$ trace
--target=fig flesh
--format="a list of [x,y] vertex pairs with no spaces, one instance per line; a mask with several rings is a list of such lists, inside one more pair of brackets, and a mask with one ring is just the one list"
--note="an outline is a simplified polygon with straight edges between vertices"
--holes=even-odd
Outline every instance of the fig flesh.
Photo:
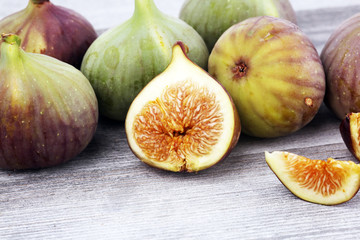
[[360,166],[351,161],[341,161],[330,158],[326,161],[320,160],[314,160],[288,152],[275,151],[274,153],[265,152],[266,161],[270,168],[284,185],[296,196],[306,201],[326,205],[334,205],[346,202],[353,198],[359,190],[360,184]]
[[54,166],[72,159],[82,151],[91,140],[95,132],[98,120],[98,108],[95,94],[89,82],[81,72],[72,66],[56,59],[42,54],[28,53],[20,48],[21,40],[17,35],[2,34],[0,68],[0,168],[9,170],[32,169]]
[[251,136],[267,138],[287,135],[300,129],[312,120],[320,108],[325,92],[325,79],[323,67],[315,47],[300,29],[294,24],[286,20],[267,16],[248,19],[228,29],[219,39],[210,55],[209,62],[209,73],[215,77],[230,93],[237,107],[242,124],[243,132]]
[[196,172],[210,167],[226,157],[235,146],[239,138],[240,132],[240,122],[234,105],[230,96],[220,84],[203,70],[187,58],[185,52],[186,46],[180,42],[173,46],[173,56],[170,64],[165,71],[153,79],[139,94],[134,100],[129,109],[125,123],[126,134],[130,148],[139,159],[151,166],[165,170],[176,172],[184,171],[191,172]]
[[172,46],[178,41],[184,42],[189,48],[189,58],[203,68],[207,68],[208,51],[204,42],[199,34],[191,27],[182,20],[168,16],[158,10],[152,0],[135,0],[135,10],[133,15],[129,20],[118,26],[109,30],[100,36],[91,46],[84,57],[84,61],[81,70],[90,81],[98,97],[100,112],[107,117],[117,120],[124,120],[129,107],[131,103],[136,96],[147,83],[157,75],[164,71],[170,62]]
[[91,24],[82,16],[72,10],[52,4],[49,0],[29,0],[27,7],[20,11],[6,17],[0,21],[0,33],[12,33],[18,35],[22,40],[22,48],[28,52],[39,53],[51,56],[70,64],[79,69],[84,55],[86,51],[93,41],[97,38],[97,34]]
[[324,101],[326,105],[339,119],[343,120],[346,114],[353,112],[360,112],[360,75],[357,73],[360,68],[360,41],[359,37],[360,33],[360,14],[356,14],[343,22],[331,35],[325,45],[321,53],[321,57],[326,75],[326,81],[327,85],[326,89],[326,93]]
[[340,132],[344,142],[347,147],[352,154],[360,161],[360,113],[350,113],[346,115],[346,116],[343,120],[340,125]]
[[287,0],[225,0],[209,0],[205,1],[201,0],[187,0],[183,5],[180,14],[180,18],[182,19],[194,28],[204,39],[209,51],[211,51],[219,37],[230,27],[235,24],[249,18],[259,16],[270,16],[283,18],[296,23],[296,15],[289,1]]

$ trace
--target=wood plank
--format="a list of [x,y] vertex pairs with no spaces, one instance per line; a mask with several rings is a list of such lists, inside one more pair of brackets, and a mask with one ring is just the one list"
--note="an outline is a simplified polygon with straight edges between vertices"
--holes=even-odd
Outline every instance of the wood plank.
[[[266,238],[287,239],[348,239],[358,237],[360,233],[358,212],[360,203],[359,196],[342,205],[330,207],[308,203],[293,196],[277,179],[267,166],[264,159],[264,151],[285,150],[315,158],[325,159],[331,157],[346,160],[354,160],[343,143],[338,130],[339,121],[323,106],[313,122],[300,131],[289,136],[275,139],[259,139],[242,135],[238,145],[226,160],[209,169],[195,174],[178,174],[161,171],[147,166],[134,157],[127,145],[123,123],[101,118],[96,135],[86,150],[70,162],[61,166],[37,171],[13,172],[0,171],[0,239],[220,239],[262,239]],[[343,8],[298,12],[299,25],[320,50],[330,34],[341,21],[355,13],[360,11],[360,6]]]

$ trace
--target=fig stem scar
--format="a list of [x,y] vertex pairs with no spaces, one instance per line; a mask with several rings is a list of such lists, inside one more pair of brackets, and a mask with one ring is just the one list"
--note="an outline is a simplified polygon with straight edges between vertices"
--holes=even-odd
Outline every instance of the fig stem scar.
[[242,61],[238,61],[236,64],[236,66],[232,68],[232,72],[234,75],[233,74],[233,79],[239,79],[243,77],[247,74],[247,70],[248,68],[246,64]]

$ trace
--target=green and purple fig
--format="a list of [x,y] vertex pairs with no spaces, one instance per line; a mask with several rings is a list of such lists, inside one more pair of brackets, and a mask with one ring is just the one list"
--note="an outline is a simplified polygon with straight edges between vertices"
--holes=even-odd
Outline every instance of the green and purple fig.
[[17,35],[3,33],[1,45],[0,74],[0,168],[9,170],[26,169],[34,169],[48,167],[63,163],[73,158],[83,150],[91,140],[96,130],[98,119],[98,108],[96,96],[89,82],[81,72],[72,66],[47,55],[26,52],[20,47],[21,41]]
[[243,132],[252,136],[268,138],[287,135],[300,129],[312,120],[320,108],[325,92],[325,74],[319,56],[314,46],[304,33],[294,24],[287,20],[265,16],[248,19],[233,26],[222,35],[216,44],[209,58],[209,73],[215,77],[228,90],[236,105],[240,116]]
[[360,112],[360,76],[359,72],[360,66],[360,14],[356,14],[343,22],[332,34],[329,38],[324,47],[321,54],[321,59],[325,70],[327,87],[324,101],[328,108],[340,119],[344,119],[347,114],[353,112]]
[[79,69],[84,55],[91,43],[98,37],[91,23],[78,13],[66,8],[52,4],[49,0],[29,0],[27,7],[20,11],[6,17],[0,20],[0,33],[12,33],[18,35],[22,40],[22,48],[28,52],[39,53],[51,56],[70,64]]
[[171,60],[172,54],[172,46],[178,41],[182,41],[188,46],[189,50],[188,57],[202,68],[206,68],[209,54],[206,46],[200,35],[190,26],[181,20],[167,15],[159,11],[152,0],[135,0],[135,10],[133,15],[130,19],[118,26],[105,32],[91,45],[84,58],[81,70],[90,81],[98,97],[100,114],[116,120],[124,120],[130,104],[137,95],[151,79],[165,70]]
[[287,0],[209,0],[187,0],[183,5],[180,14],[180,18],[182,19],[194,28],[203,38],[210,52],[211,51],[217,40],[229,27],[248,18],[259,16],[272,16],[286,19],[296,23],[296,15],[289,1]]

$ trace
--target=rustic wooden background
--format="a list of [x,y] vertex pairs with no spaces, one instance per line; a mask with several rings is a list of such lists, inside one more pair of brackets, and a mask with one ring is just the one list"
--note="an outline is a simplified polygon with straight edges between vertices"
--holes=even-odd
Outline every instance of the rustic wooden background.
[[[67,164],[45,170],[20,172],[0,171],[0,239],[184,239],[357,239],[360,235],[359,221],[360,203],[360,195],[348,202],[337,206],[322,206],[303,201],[292,195],[279,181],[265,163],[264,151],[284,150],[314,158],[324,159],[331,157],[343,160],[355,160],[347,150],[338,131],[339,121],[323,106],[313,122],[298,132],[289,136],[275,139],[258,139],[242,135],[238,145],[227,159],[212,168],[196,174],[175,174],[151,168],[137,160],[127,146],[123,123],[101,118],[98,130],[92,142],[84,152]],[[294,1],[293,4],[298,16],[299,25],[320,51],[332,31],[345,19],[360,11],[360,2],[356,1]],[[54,0],[55,3],[72,7],[88,17],[98,30],[116,25],[131,15],[133,0],[121,1],[110,0],[98,1],[86,1]],[[4,17],[12,11],[26,5],[22,0],[3,1],[0,10],[0,17]],[[183,1],[173,1],[155,0],[161,9],[176,16]]]

